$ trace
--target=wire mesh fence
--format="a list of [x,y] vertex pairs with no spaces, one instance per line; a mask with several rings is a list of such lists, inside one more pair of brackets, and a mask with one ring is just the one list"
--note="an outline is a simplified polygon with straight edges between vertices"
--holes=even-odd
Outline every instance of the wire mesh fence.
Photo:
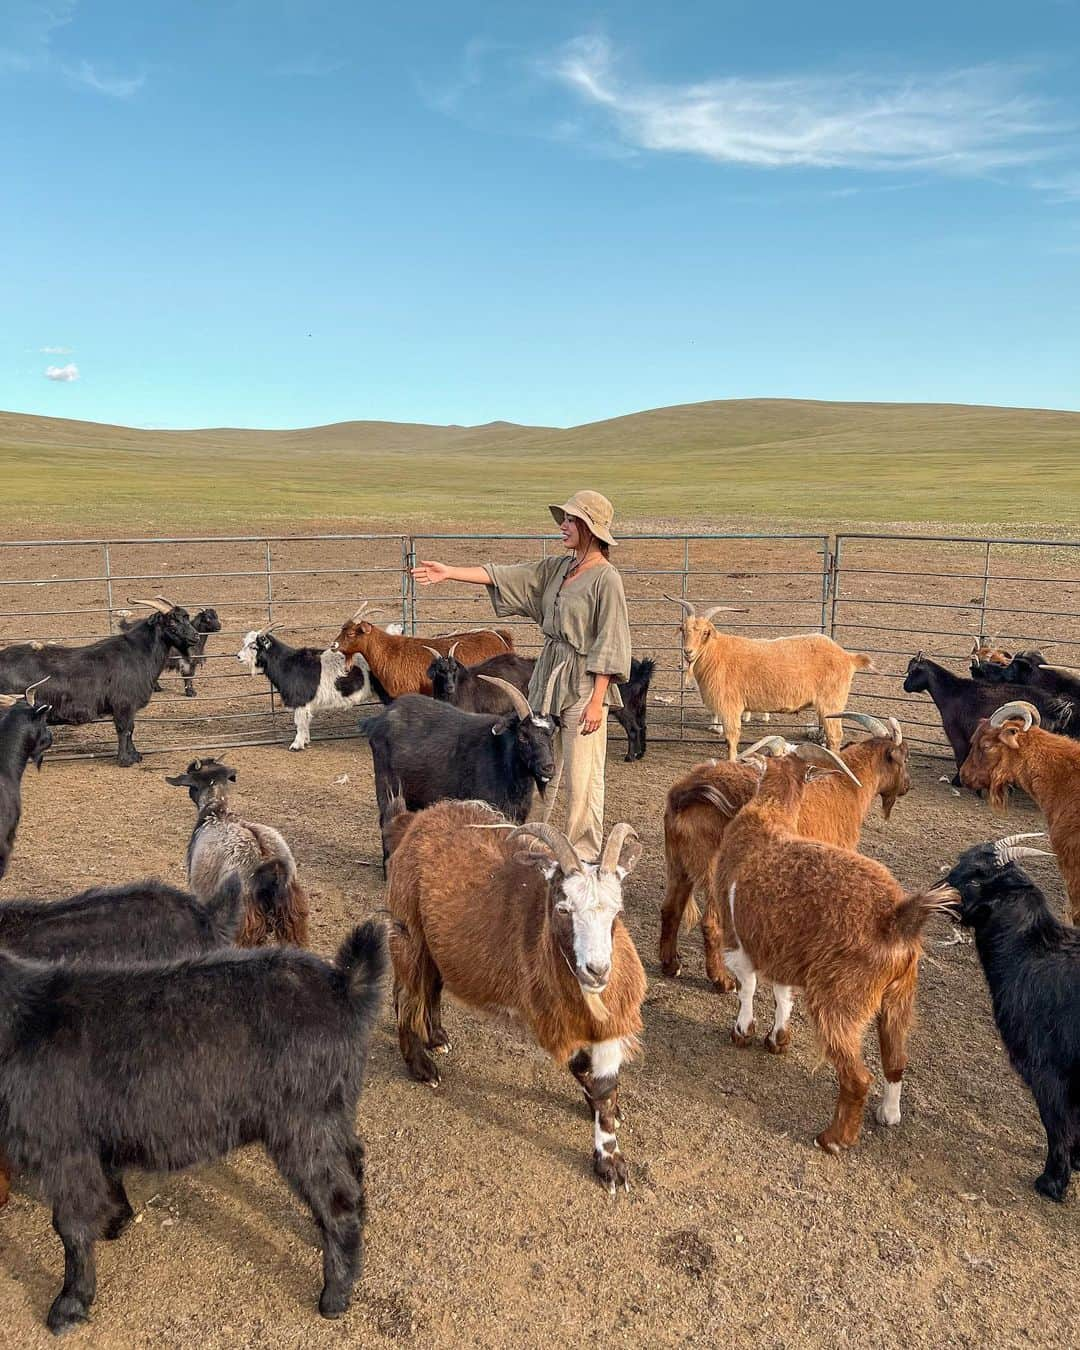
[[[920,649],[963,674],[973,638],[993,636],[1011,648],[1052,647],[1059,662],[1080,661],[1080,544],[1052,541],[882,535],[670,533],[626,537],[616,555],[627,596],[635,655],[656,660],[649,714],[651,739],[717,743],[696,689],[687,690],[675,598],[740,609],[717,619],[724,630],[762,638],[812,631],[827,632],[844,646],[871,654],[881,674],[857,676],[851,706],[901,716],[912,740],[930,754],[948,751],[928,696],[904,694],[901,686],[908,659]],[[115,633],[131,600],[161,594],[191,610],[216,608],[223,630],[210,638],[189,699],[172,671],[137,720],[136,742],[144,754],[288,742],[292,722],[262,675],[252,678],[236,657],[246,634],[274,623],[285,642],[324,648],[363,599],[379,612],[378,623],[396,622],[418,636],[493,623],[491,607],[482,589],[449,583],[437,588],[414,588],[408,572],[415,560],[433,557],[457,563],[510,562],[538,558],[561,548],[557,538],[536,534],[349,534],[31,541],[0,541],[0,645],[24,641],[87,643]],[[57,755],[112,755],[116,748],[110,725],[57,729]],[[356,735],[355,711],[317,718],[314,739]],[[529,620],[510,620],[516,647],[526,655],[537,652],[543,636]],[[773,720],[770,729],[801,730],[809,719],[800,714]]]

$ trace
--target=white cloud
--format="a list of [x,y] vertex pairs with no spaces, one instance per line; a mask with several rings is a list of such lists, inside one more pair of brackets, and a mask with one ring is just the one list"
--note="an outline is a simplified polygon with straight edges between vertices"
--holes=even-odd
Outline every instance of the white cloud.
[[44,372],[47,379],[59,382],[73,382],[79,379],[79,371],[77,365],[72,362],[64,366],[48,366]]
[[42,354],[61,355],[67,355],[71,354],[72,349],[64,346],[45,346],[39,349]]
[[765,167],[804,167],[902,171],[927,170],[951,174],[982,173],[1028,164],[1054,152],[1053,137],[1067,129],[1055,120],[1047,103],[1023,89],[1024,70],[990,66],[897,78],[860,74],[752,78],[735,75],[694,83],[656,83],[624,74],[616,51],[605,37],[579,37],[541,67],[546,75],[572,90],[586,106],[606,117],[624,142],[639,151],[692,154],[717,162]]
[[107,96],[117,98],[128,98],[142,88],[145,82],[145,76],[141,74],[133,77],[126,77],[104,74],[85,59],[74,65],[63,65],[62,69],[66,78],[76,85]]
[[78,7],[77,0],[0,0],[0,75],[6,72],[18,75],[58,75],[74,85],[108,97],[129,98],[145,84],[145,75],[119,76],[105,73],[87,60],[66,61],[56,54],[53,40],[57,32],[71,23]]

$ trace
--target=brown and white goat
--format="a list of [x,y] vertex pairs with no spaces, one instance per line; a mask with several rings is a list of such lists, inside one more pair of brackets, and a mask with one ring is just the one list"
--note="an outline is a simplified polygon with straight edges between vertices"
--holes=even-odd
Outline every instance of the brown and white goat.
[[833,1154],[857,1142],[871,1078],[862,1057],[862,1043],[870,1019],[876,1017],[886,1088],[876,1113],[880,1124],[899,1124],[902,1077],[907,1063],[906,1041],[912,1017],[923,928],[932,915],[958,898],[948,887],[907,895],[884,865],[849,850],[802,838],[795,831],[806,782],[822,770],[804,761],[822,761],[851,775],[839,757],[817,745],[801,745],[795,754],[759,764],[764,774],[758,793],[730,821],[712,870],[714,903],[726,905],[733,944],[726,961],[738,980],[739,1010],[731,1035],[736,1046],[749,1046],[754,1034],[753,998],[759,976],[772,982],[776,1005],[774,1023],[765,1043],[767,1050],[781,1054],[790,1042],[789,1021],[794,992],[802,991],[824,1055],[836,1069],[839,1091],[832,1122],[815,1140],[820,1147]]
[[554,1061],[568,1067],[583,1089],[594,1123],[594,1171],[613,1194],[618,1183],[628,1188],[627,1168],[617,1142],[619,1069],[636,1049],[646,984],[642,963],[622,919],[622,883],[639,859],[642,844],[628,823],[614,826],[597,864],[583,863],[563,833],[539,821],[515,827],[482,802],[443,801],[402,821],[403,804],[398,799],[392,827],[387,901],[392,920],[390,947],[395,979],[395,1003],[401,1052],[412,1077],[435,1087],[441,1079],[431,1052],[444,1053],[451,1047],[441,1022],[442,989],[474,1009],[515,1014]]
[[227,877],[235,872],[242,884],[243,917],[236,941],[239,946],[259,946],[269,941],[306,946],[309,906],[305,890],[299,883],[295,861],[287,842],[276,829],[244,819],[229,808],[229,784],[236,782],[236,771],[215,759],[195,759],[181,775],[165,778],[170,785],[187,788],[198,814],[187,852],[187,871],[190,890],[205,903],[220,890]]
[[997,709],[988,720],[981,721],[972,737],[970,750],[960,769],[961,784],[974,790],[987,790],[992,809],[1005,811],[1010,788],[1017,786],[1026,791],[1046,817],[1050,842],[1067,889],[1072,922],[1080,926],[1080,741],[1041,730],[1039,710],[1031,703],[1016,700]]
[[[719,796],[737,810],[755,795],[760,776],[749,763],[711,760],[696,766],[669,790],[664,820],[667,887],[662,909],[659,957],[664,974],[675,978],[681,971],[677,940],[681,923],[690,928],[701,918],[707,976],[721,992],[734,989],[734,982],[723,961],[725,907],[709,904],[709,869],[732,817],[719,803]],[[887,724],[867,714],[846,713],[844,717],[871,732],[869,737],[844,748],[839,754],[858,782],[841,773],[831,774],[807,785],[794,830],[803,837],[853,850],[858,847],[862,825],[875,798],[880,796],[883,816],[887,821],[897,800],[909,792],[908,751],[899,722],[890,716]],[[771,736],[744,753],[743,760],[758,747],[780,740]],[[693,897],[696,891],[706,900],[701,912]]]
[[854,674],[858,671],[877,673],[868,655],[848,652],[822,633],[767,639],[754,639],[718,632],[710,618],[728,606],[715,606],[699,617],[690,601],[666,597],[686,611],[681,630],[684,655],[688,668],[687,676],[696,682],[704,704],[722,724],[730,760],[736,760],[743,713],[794,713],[813,708],[828,746],[835,751],[841,744],[840,726],[830,726],[829,720],[844,712]]
[[347,668],[358,654],[367,661],[373,676],[390,699],[409,693],[432,694],[432,686],[427,674],[433,648],[441,654],[448,654],[451,647],[457,644],[457,659],[466,666],[475,665],[492,656],[512,651],[514,642],[508,629],[478,629],[421,639],[387,632],[362,617],[369,607],[366,601],[343,626],[329,650],[345,654]]

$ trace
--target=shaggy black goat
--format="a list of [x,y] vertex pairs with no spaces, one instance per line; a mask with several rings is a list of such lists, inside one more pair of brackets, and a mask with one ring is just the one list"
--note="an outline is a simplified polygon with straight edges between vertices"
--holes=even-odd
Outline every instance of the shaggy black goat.
[[296,948],[217,953],[175,964],[118,967],[44,964],[0,954],[0,1145],[17,1171],[35,1180],[52,1208],[52,1222],[66,1252],[64,1282],[47,1315],[48,1328],[58,1334],[86,1320],[96,1291],[94,1241],[119,1237],[134,1215],[122,1183],[123,1169],[176,1170],[218,1158],[236,1148],[260,1141],[288,1184],[310,1207],[322,1239],[324,1282],[318,1308],[328,1318],[344,1313],[361,1266],[364,1211],[364,1150],[355,1133],[355,1116],[386,960],[385,938],[380,924],[370,920],[344,940],[334,966]]
[[45,753],[52,745],[52,734],[45,720],[49,711],[48,703],[34,704],[34,687],[29,687],[21,697],[0,696],[0,709],[9,709],[0,716],[0,880],[5,875],[12,851],[21,813],[21,780],[28,763],[33,762],[39,770]]
[[112,716],[118,739],[118,764],[130,767],[142,758],[133,743],[135,714],[149,702],[154,686],[172,651],[187,655],[199,640],[187,611],[159,597],[151,602],[132,602],[151,606],[156,612],[127,631],[87,646],[71,648],[50,644],[28,643],[12,645],[0,651],[0,689],[20,689],[49,676],[50,724],[82,725],[104,716]]
[[629,748],[624,760],[628,762],[643,758],[646,750],[647,714],[647,701],[649,688],[655,669],[655,662],[650,659],[632,659],[629,681],[617,685],[623,704],[622,708],[611,708],[611,716],[620,723],[627,735]]
[[503,689],[486,681],[481,677],[492,676],[511,684],[526,696],[535,665],[535,658],[527,658],[514,653],[503,653],[489,658],[469,668],[457,660],[454,653],[459,644],[455,643],[446,656],[428,647],[434,658],[426,673],[431,684],[434,698],[468,712],[491,714],[504,714],[515,710],[510,698]]
[[400,795],[408,811],[416,811],[443,799],[484,800],[511,820],[523,823],[532,803],[534,784],[543,795],[556,770],[553,740],[558,720],[548,713],[559,666],[549,679],[541,713],[534,713],[524,695],[510,683],[499,680],[497,685],[513,703],[514,711],[500,716],[469,713],[423,695],[403,695],[374,717],[363,719],[358,723],[372,750],[384,861],[389,855],[387,830],[392,798]]
[[995,1021],[1011,1062],[1035,1099],[1047,1137],[1047,1163],[1034,1185],[1041,1194],[1057,1201],[1064,1200],[1072,1169],[1080,1169],[1080,929],[1061,923],[1051,911],[1043,895],[1015,860],[1028,855],[1054,856],[1043,850],[1024,847],[1020,841],[1034,836],[1018,835],[967,849],[949,874],[947,883],[960,891],[959,922],[972,928],[991,997]]
[[[164,668],[165,672],[178,671],[183,679],[185,697],[195,697],[196,693],[193,678],[196,666],[205,663],[205,647],[209,635],[220,632],[222,627],[217,611],[212,608],[205,608],[195,613],[191,620],[194,629],[198,635],[198,639],[187,655],[173,654],[168,657]],[[117,611],[121,633],[128,631],[134,626],[130,611]],[[160,680],[156,680],[153,687],[155,692],[162,692]]]

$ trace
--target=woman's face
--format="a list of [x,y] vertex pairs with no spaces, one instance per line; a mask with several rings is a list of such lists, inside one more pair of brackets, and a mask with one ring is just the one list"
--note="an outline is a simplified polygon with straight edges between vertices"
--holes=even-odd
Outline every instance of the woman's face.
[[578,520],[570,515],[565,515],[559,528],[565,547],[570,550],[576,550],[584,547],[587,539],[587,533]]

